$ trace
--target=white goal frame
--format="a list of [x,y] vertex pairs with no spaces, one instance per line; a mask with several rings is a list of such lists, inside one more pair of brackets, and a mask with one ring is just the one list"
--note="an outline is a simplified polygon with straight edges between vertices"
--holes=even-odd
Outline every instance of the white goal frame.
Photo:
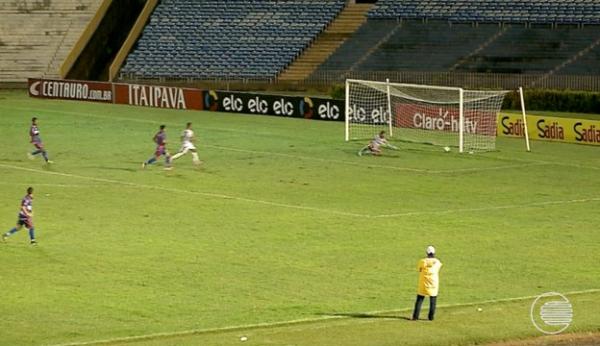
[[[380,94],[379,107],[387,111],[387,117],[383,117],[386,124],[380,122],[375,125],[381,129],[387,129],[390,138],[394,139],[394,120],[395,116],[392,116],[392,96],[391,88],[414,88],[445,92],[456,92],[458,98],[453,104],[458,103],[458,149],[460,153],[465,152],[465,92],[468,92],[472,101],[474,95],[488,95],[487,97],[496,97],[501,96],[500,101],[500,105],[497,105],[496,113],[500,112],[503,96],[510,91],[479,91],[471,90],[467,91],[462,88],[454,87],[399,83],[391,83],[387,78],[385,82],[351,79],[347,79],[345,85],[345,140],[350,142],[351,136],[351,112],[356,112],[356,110],[351,108],[357,106],[352,103],[350,87],[352,83],[359,84],[366,88],[371,87]],[[527,123],[523,93],[521,86],[518,91],[520,99],[524,128],[524,133],[527,151],[530,151],[530,144],[527,129]],[[497,117],[493,121],[494,125],[494,143],[497,136]],[[358,126],[369,125],[368,123],[360,124]],[[385,98],[382,96],[385,91]],[[488,96],[495,94],[495,96]]]

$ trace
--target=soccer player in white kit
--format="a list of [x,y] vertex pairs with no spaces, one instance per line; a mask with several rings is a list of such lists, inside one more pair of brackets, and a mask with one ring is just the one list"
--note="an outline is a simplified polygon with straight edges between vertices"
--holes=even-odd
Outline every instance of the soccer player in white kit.
[[359,150],[358,155],[361,156],[365,154],[371,154],[377,156],[381,155],[382,152],[381,147],[387,147],[398,151],[398,148],[390,144],[385,137],[385,131],[380,131],[380,133],[371,140],[368,145]]
[[199,159],[196,148],[194,144],[195,139],[193,130],[192,129],[192,123],[188,121],[186,128],[183,132],[181,137],[182,143],[181,148],[178,153],[172,156],[170,161],[172,162],[182,156],[186,154],[188,151],[191,152],[193,161],[194,164],[198,165],[202,163]]

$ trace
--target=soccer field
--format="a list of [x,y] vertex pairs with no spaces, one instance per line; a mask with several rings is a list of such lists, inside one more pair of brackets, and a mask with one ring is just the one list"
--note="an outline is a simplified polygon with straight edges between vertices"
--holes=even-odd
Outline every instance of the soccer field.
[[[541,335],[529,321],[529,308],[534,296],[551,291],[566,293],[574,305],[574,321],[568,331],[600,331],[600,238],[598,218],[600,203],[600,148],[533,141],[531,153],[525,153],[523,140],[499,139],[496,152],[462,155],[429,146],[400,143],[401,151],[388,151],[381,157],[357,157],[356,152],[364,143],[343,141],[343,123],[204,112],[191,112],[77,102],[30,99],[24,92],[1,91],[0,96],[0,232],[14,227],[20,201],[29,185],[35,188],[34,208],[38,247],[29,246],[25,230],[0,245],[0,345],[51,345],[106,340],[153,335],[135,344],[168,345],[240,344],[239,335],[249,335],[248,345],[335,345],[464,344]],[[428,244],[434,244],[443,264],[436,322],[407,322],[416,294],[416,264]],[[175,170],[164,171],[161,163],[142,170],[141,164],[155,152],[151,139],[160,124],[166,124],[171,154],[179,148],[179,135],[188,120],[194,124],[202,166],[194,167],[188,154],[175,162]],[[29,161],[28,125],[35,114],[53,165],[46,167],[40,157]],[[282,327],[268,324],[304,320]]]

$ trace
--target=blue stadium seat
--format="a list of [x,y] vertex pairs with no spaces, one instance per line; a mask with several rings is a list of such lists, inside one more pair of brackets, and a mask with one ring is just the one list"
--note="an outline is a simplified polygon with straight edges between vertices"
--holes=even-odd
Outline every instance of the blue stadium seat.
[[[592,0],[530,0],[526,1],[518,0],[480,0],[476,1],[458,0],[379,0],[374,8],[369,12],[368,17],[372,19],[441,19],[459,22],[469,21],[486,22],[503,22],[526,23],[526,22],[568,24],[600,24],[600,2]],[[591,12],[596,15],[588,16]]]
[[[153,77],[188,78],[273,78],[296,58],[337,15],[345,5],[345,0],[290,0],[286,1],[270,0],[261,1],[251,0],[163,0],[157,6],[134,49],[129,55],[121,71],[122,75]],[[160,71],[146,69],[141,66],[160,67]]]

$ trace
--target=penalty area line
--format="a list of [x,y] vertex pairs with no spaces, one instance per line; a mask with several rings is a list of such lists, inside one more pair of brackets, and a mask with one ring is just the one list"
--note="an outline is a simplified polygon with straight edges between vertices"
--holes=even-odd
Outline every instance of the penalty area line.
[[134,183],[132,182],[92,177],[66,173],[47,171],[11,165],[0,164],[0,167],[11,169],[57,176],[67,177],[118,185],[122,185],[153,190],[184,194],[189,194],[228,200],[232,200],[250,203],[251,204],[259,204],[289,209],[293,209],[314,212],[337,215],[367,218],[371,217],[370,215],[313,207],[275,202],[223,194],[207,192],[192,191],[180,189],[155,186]]
[[[267,323],[262,323],[232,326],[217,328],[196,329],[173,332],[153,333],[133,336],[94,340],[89,341],[54,344],[48,346],[79,346],[102,345],[121,343],[133,342],[166,338],[180,337],[207,334],[229,332],[253,329],[260,329],[282,327],[338,320],[347,320],[351,323],[357,323],[350,315],[342,315],[341,313],[337,315],[332,315]],[[438,308],[454,308],[493,304],[520,301],[538,298],[536,294],[535,296],[526,296],[479,301],[478,302],[438,305]],[[399,313],[412,311],[412,307],[398,309],[373,311],[360,313],[366,315],[377,315],[389,313]],[[588,289],[564,293],[565,296],[577,295],[600,292],[600,289]]]
[[509,209],[529,208],[533,208],[547,206],[595,202],[600,202],[600,197],[595,197],[591,198],[587,198],[567,200],[548,201],[523,204],[517,204],[494,206],[475,208],[468,208],[426,211],[419,211],[400,213],[375,215],[371,215],[372,218],[389,218],[409,216],[435,215],[455,213],[474,212],[489,211]]

